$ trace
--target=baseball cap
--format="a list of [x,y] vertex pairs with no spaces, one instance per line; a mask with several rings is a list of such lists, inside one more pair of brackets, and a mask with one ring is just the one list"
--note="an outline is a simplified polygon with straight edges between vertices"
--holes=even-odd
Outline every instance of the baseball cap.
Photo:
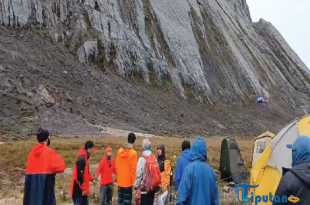
[[294,148],[293,147],[293,144],[287,144],[286,147],[290,149]]

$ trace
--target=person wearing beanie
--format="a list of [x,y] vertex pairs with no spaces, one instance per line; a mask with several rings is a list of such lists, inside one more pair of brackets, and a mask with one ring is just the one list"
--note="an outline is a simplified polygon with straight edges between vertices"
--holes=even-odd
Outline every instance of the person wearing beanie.
[[161,185],[162,192],[164,192],[170,188],[171,186],[173,173],[170,160],[167,160],[165,153],[165,146],[162,144],[160,144],[157,148],[158,159],[157,160],[159,164],[160,167],[161,179],[162,184]]
[[113,175],[115,175],[116,174],[115,167],[114,159],[112,157],[112,149],[113,148],[110,147],[106,148],[106,153],[100,163],[96,173],[97,176],[99,181],[101,181],[100,192],[100,200],[99,204],[101,205],[108,204],[106,205],[111,205],[112,203],[113,192],[114,186],[114,182]]
[[50,143],[49,133],[47,130],[40,128],[37,132],[37,142],[31,151],[28,156],[27,162],[25,182],[24,192],[23,205],[56,205],[55,190],[55,175],[58,173],[63,173],[65,169],[65,162],[54,150],[49,147]]
[[176,173],[175,186],[175,190],[178,191],[179,184],[181,180],[183,173],[183,172],[185,168],[191,161],[190,148],[191,148],[190,141],[186,140],[184,141],[183,142],[181,147],[182,149],[182,153],[180,157],[178,158],[176,168]]

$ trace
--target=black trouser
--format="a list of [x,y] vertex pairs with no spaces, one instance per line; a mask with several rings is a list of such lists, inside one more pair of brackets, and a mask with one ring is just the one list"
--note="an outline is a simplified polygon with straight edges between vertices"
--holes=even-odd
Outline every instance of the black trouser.
[[154,201],[155,193],[151,193],[147,194],[141,194],[141,205],[153,205]]
[[112,204],[112,200],[113,194],[114,185],[113,183],[111,184],[105,185],[100,187],[100,203],[98,204],[103,205],[104,205],[105,201],[107,205],[111,205]]
[[118,187],[118,205],[131,205],[132,203],[132,187],[126,187],[128,188],[122,187]]
[[74,197],[72,198],[73,200],[74,205],[89,205],[88,196],[82,196],[80,197]]

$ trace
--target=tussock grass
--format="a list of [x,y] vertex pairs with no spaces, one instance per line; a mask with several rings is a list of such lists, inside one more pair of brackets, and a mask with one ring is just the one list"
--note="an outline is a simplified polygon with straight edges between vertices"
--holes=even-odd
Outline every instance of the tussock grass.
[[[65,161],[67,167],[72,167],[75,161],[76,156],[80,148],[82,148],[87,140],[92,140],[95,145],[95,151],[90,160],[90,164],[98,164],[104,155],[106,147],[111,147],[113,150],[113,157],[115,157],[117,151],[127,139],[121,137],[117,138],[101,137],[103,138],[95,137],[94,138],[88,137],[86,138],[51,138],[51,146]],[[0,171],[6,171],[20,169],[25,169],[26,167],[27,156],[35,144],[36,142],[34,137],[33,139],[14,142],[8,142],[0,146],[0,154],[1,152],[0,161],[4,166],[0,166]],[[186,138],[179,138],[171,137],[169,138],[151,138],[152,150],[155,154],[158,145],[163,143],[166,147],[166,153],[167,157],[172,163],[174,168],[177,160],[173,158],[173,155],[179,156],[181,153],[181,144]],[[207,138],[206,140],[208,148],[208,161],[214,169],[218,169],[220,157],[220,149],[222,138],[212,138],[214,139]],[[247,167],[250,168],[252,156],[253,140],[249,139],[236,139]],[[142,152],[141,143],[143,138],[139,137],[136,142],[134,148],[138,153],[140,156]],[[187,138],[193,144],[195,139],[191,138]]]
[[[127,139],[122,137],[113,138],[107,137],[98,137],[62,138],[52,137],[50,146],[65,160],[67,170],[65,174],[57,175],[56,188],[59,202],[70,201],[70,186],[72,174],[72,169],[79,149],[82,148],[87,140],[92,140],[96,146],[93,154],[90,158],[90,169],[93,175],[94,175],[100,161],[105,154],[105,149],[110,146],[113,150],[113,158],[115,159],[117,151]],[[32,137],[31,139],[6,143],[0,146],[0,182],[5,186],[1,186],[0,191],[2,194],[1,198],[6,195],[4,190],[18,189],[18,192],[22,193],[23,182],[24,184],[23,177],[25,172],[27,157],[36,142],[36,138]],[[178,157],[181,153],[181,145],[185,138],[168,137],[170,138],[151,138],[152,147],[152,152],[156,154],[156,149],[159,144],[164,144],[166,148],[166,157],[170,160],[175,174],[177,158],[173,158],[174,154]],[[220,159],[220,153],[222,138],[207,138],[206,140],[208,148],[208,162],[213,169],[218,171]],[[251,168],[252,153],[253,147],[253,139],[236,139],[242,154],[247,169]],[[138,137],[134,146],[134,149],[138,152],[138,156],[140,156],[142,152],[141,143],[143,138]],[[91,196],[93,202],[97,201],[99,196],[99,187],[92,187],[93,193]],[[191,145],[193,145],[195,139],[191,138],[186,138],[191,141]],[[115,186],[115,195],[117,189]],[[60,194],[62,192],[65,194]]]

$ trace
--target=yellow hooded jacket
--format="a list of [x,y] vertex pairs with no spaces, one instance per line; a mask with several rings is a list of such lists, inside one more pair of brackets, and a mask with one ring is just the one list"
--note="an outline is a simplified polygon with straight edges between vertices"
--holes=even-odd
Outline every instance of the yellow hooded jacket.
[[170,160],[165,160],[164,163],[164,172],[161,172],[161,177],[162,185],[161,183],[162,189],[162,191],[165,192],[170,186],[170,180],[171,168],[171,164]]

